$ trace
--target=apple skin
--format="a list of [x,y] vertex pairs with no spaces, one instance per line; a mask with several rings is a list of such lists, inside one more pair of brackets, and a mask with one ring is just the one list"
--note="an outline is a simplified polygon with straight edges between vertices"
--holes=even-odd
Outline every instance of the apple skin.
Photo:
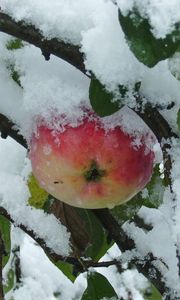
[[55,131],[49,128],[44,124],[37,126],[37,133],[32,136],[29,156],[31,160],[33,172],[39,183],[44,189],[58,199],[70,205],[78,207],[90,209],[105,208],[112,208],[129,200],[136,194],[143,189],[150,179],[152,174],[154,159],[154,152],[146,147],[147,135],[141,137],[141,145],[134,147],[133,144],[134,138],[126,133],[118,126],[113,129],[106,131],[99,117],[90,118],[86,116],[81,123],[77,127],[65,126],[64,131],[62,132]]

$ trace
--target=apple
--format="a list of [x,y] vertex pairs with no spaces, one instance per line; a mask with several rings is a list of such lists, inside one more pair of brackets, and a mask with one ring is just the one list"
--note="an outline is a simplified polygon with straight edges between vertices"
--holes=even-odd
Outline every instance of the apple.
[[105,128],[101,118],[92,113],[84,116],[83,120],[75,127],[70,124],[66,125],[63,130],[56,131],[51,128],[44,122],[37,126],[37,132],[32,135],[30,150],[30,156],[33,172],[39,183],[46,191],[58,199],[70,205],[78,207],[90,209],[105,208],[112,208],[131,199],[136,194],[145,187],[152,175],[154,159],[154,153],[147,145],[148,134],[140,136],[140,141],[139,145],[134,145],[135,137],[126,133],[120,126],[116,126],[112,129]]

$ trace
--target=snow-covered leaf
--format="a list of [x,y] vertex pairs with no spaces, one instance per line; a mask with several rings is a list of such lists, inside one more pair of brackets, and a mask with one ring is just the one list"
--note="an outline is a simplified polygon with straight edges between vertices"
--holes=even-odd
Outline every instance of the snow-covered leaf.
[[5,294],[9,292],[14,287],[15,279],[15,274],[13,269],[10,269],[8,273],[6,281],[3,287],[4,291]]
[[134,54],[138,60],[149,67],[153,67],[160,61],[168,58],[173,55],[180,44],[180,40],[179,38],[180,34],[180,30],[177,23],[177,29],[172,32],[172,33],[167,35],[164,39],[162,38],[157,38],[153,35],[150,24],[149,25],[148,19],[141,17],[138,11],[134,9],[134,10],[129,13],[125,17],[119,9],[119,20],[122,28],[124,32],[129,46],[131,50]]
[[92,107],[97,114],[102,117],[110,115],[114,113],[120,109],[121,108],[121,104],[119,100],[114,101],[114,95],[106,90],[104,86],[100,83],[100,81],[92,77],[89,90],[89,96]]

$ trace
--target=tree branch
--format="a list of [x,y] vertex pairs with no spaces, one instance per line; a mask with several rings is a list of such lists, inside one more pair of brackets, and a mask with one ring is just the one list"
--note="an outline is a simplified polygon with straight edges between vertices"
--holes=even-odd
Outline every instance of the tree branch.
[[[133,240],[129,238],[119,225],[117,222],[107,209],[100,209],[96,210],[93,210],[98,219],[99,219],[112,238],[116,243],[123,253],[124,251],[135,249],[135,244]],[[152,253],[148,253],[150,254],[142,259],[144,260],[140,260],[136,258],[131,262],[138,270],[141,273],[152,282],[162,295],[169,294],[170,291],[168,287],[163,279],[163,275],[153,264],[153,263],[158,261],[158,259],[154,257]],[[150,273],[151,275],[152,270],[153,268],[153,272],[154,276],[151,278]],[[164,266],[166,267],[165,263]]]
[[24,140],[23,136],[18,133],[18,130],[15,129],[15,124],[10,121],[7,117],[0,113],[0,127],[1,137],[3,138],[7,138],[7,136],[9,136],[15,140],[24,147],[27,148],[27,144],[25,138]]
[[[34,231],[27,228],[22,224],[16,224],[12,218],[6,210],[2,207],[0,207],[0,215],[4,216],[7,219],[13,224],[18,227],[24,232],[28,235],[42,248],[49,258],[56,262],[61,261],[69,263],[77,267],[78,271],[78,272],[82,272],[87,271],[88,268],[92,267],[96,268],[97,267],[108,267],[113,265],[118,266],[116,265],[120,266],[121,270],[123,271],[124,269],[120,260],[116,260],[114,259],[109,261],[97,262],[90,260],[84,260],[81,258],[72,257],[72,256],[65,257],[54,252],[53,250],[46,246],[46,242],[42,239],[38,237],[36,233]],[[1,238],[0,240],[0,247],[1,245]],[[1,288],[0,291],[1,293]]]
[[[32,238],[36,241],[45,252],[48,257],[55,262],[62,261],[66,262],[75,266],[78,272],[82,272],[86,271],[91,267],[108,267],[114,265],[118,267],[122,273],[125,270],[122,263],[121,259],[102,262],[95,262],[91,260],[84,260],[81,258],[71,257],[73,256],[66,257],[56,254],[53,250],[46,246],[45,241],[37,236],[35,232],[27,228],[22,224],[17,225],[7,211],[2,207],[0,207],[0,215],[2,215],[21,229]],[[107,209],[100,209],[98,210],[92,210],[95,214],[102,223],[105,229],[111,234],[112,238],[123,252],[125,251],[134,249],[135,247],[134,241],[128,238],[126,234],[118,224],[112,216]],[[135,265],[139,271],[149,279],[150,270],[154,269],[154,275],[151,281],[158,289],[162,294],[169,293],[169,288],[165,284],[165,283],[162,279],[162,275],[158,269],[153,266],[153,262],[159,260],[150,254],[142,260],[144,261],[139,260],[139,258],[134,258],[132,261],[128,262],[130,267]]]
[[29,25],[22,21],[17,22],[10,17],[6,14],[0,11],[0,31],[13,36],[29,43],[41,49],[42,53],[45,57],[45,59],[49,59],[50,53],[64,60],[72,65],[78,69],[85,74],[86,72],[83,60],[83,55],[80,51],[80,47],[72,45],[56,38],[51,39],[47,39],[43,36],[41,32],[32,25]]
[[[117,266],[121,273],[126,270],[123,266],[124,260],[122,263],[121,258],[117,260],[115,259],[108,261],[100,262],[96,262],[89,260],[68,256],[70,257],[64,257],[56,253],[51,249],[47,247],[45,241],[37,236],[36,233],[31,230],[26,228],[23,224],[16,224],[12,218],[4,208],[0,206],[0,214],[7,218],[11,223],[13,223],[21,229],[32,238],[34,239],[45,252],[48,257],[55,262],[61,261],[66,262],[76,267],[77,272],[84,272],[88,270],[88,268],[92,267],[96,268],[102,267]],[[106,229],[111,232],[112,237],[116,242],[120,249],[124,250],[124,251],[128,250],[132,250],[134,247],[134,242],[130,239],[128,239],[126,235],[111,215],[105,208],[104,210],[94,210],[95,215],[98,217]],[[153,262],[157,261],[159,259],[155,258],[150,254],[142,260],[144,261],[139,260],[139,258],[135,258],[131,261],[128,261],[129,267],[136,266],[138,270],[148,278],[149,278],[150,271],[153,268],[154,275],[151,281],[158,289],[162,294],[168,293],[169,291],[168,287],[167,287],[162,279],[162,275],[160,271],[153,266]]]
[[[157,263],[159,261],[163,264],[166,269],[167,269],[167,265],[161,260],[157,258],[151,253],[149,253],[146,257],[142,257],[142,260],[137,258],[133,259],[129,263],[132,268],[133,264],[141,274],[142,273],[158,290],[161,294],[163,296],[164,294],[164,300],[177,300],[179,299],[179,295],[169,296],[171,291],[170,290],[170,289],[166,284],[165,280],[163,279],[163,275],[159,270],[159,269],[154,266],[154,263]],[[135,249],[135,244],[133,240],[129,238],[119,225],[117,222],[107,209],[97,209],[99,210],[94,210],[95,215],[96,215],[110,235],[111,237],[116,243],[120,249],[124,252],[128,250],[132,250]],[[153,269],[153,276],[150,275],[152,272]]]

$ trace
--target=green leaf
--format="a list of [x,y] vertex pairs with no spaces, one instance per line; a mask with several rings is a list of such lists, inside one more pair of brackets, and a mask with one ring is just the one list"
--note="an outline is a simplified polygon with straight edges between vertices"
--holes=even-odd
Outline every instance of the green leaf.
[[6,281],[3,287],[4,292],[5,294],[9,292],[14,286],[15,280],[15,273],[13,269],[10,269],[8,273]]
[[51,213],[51,207],[54,201],[54,199],[51,195],[47,195],[49,196],[45,199],[44,206],[43,204],[41,208],[44,210],[44,212],[48,214]]
[[180,110],[179,108],[177,115],[177,122],[179,133],[180,131]]
[[155,65],[160,61],[168,58],[173,55],[180,44],[180,31],[177,24],[177,29],[172,32],[172,33],[167,35],[164,39],[160,38],[158,39],[153,35],[151,26],[146,18],[142,18],[136,8],[130,12],[127,16],[123,16],[119,9],[119,20],[130,48],[138,60],[149,67],[153,67]]
[[164,182],[161,176],[159,169],[159,165],[157,164],[154,169],[153,174],[151,180],[147,185],[146,188],[148,193],[147,197],[143,197],[143,205],[148,207],[151,208],[157,208],[162,204],[165,188]]
[[31,196],[28,201],[29,205],[33,206],[34,207],[39,209],[44,207],[45,203],[48,198],[48,193],[43,189],[39,186],[38,182],[32,173],[29,178],[28,183],[29,190],[31,194]]
[[24,46],[22,40],[21,40],[17,38],[12,38],[9,40],[8,41],[6,45],[6,48],[9,50],[14,50],[22,48]]
[[5,254],[4,252],[3,259],[3,267],[5,266],[8,261],[10,256],[11,244],[11,225],[10,221],[5,218],[4,216],[0,215],[0,230],[2,238]]
[[[91,80],[89,91],[89,96],[91,105],[94,111],[101,117],[107,116],[112,114],[116,112],[120,109],[122,105],[120,99],[115,101],[114,102],[114,97],[113,93],[108,92],[102,84],[97,79],[93,77]],[[125,87],[121,86],[122,93],[124,94],[126,90]]]
[[73,282],[75,281],[76,277],[74,274],[73,270],[73,266],[70,264],[66,262],[58,261],[59,262],[54,262],[51,260],[54,264],[55,265],[62,271],[67,278]]
[[61,292],[57,291],[58,292],[54,292],[53,294],[55,298],[59,299],[60,295],[61,297]]
[[148,288],[149,289],[145,291],[144,296],[144,300],[162,300],[162,297],[158,290],[152,285]]
[[20,76],[18,72],[16,71],[15,66],[15,65],[11,63],[8,65],[7,66],[8,71],[9,69],[10,75],[15,82],[21,87],[22,87],[21,84],[20,80]]
[[[21,48],[24,47],[22,40],[21,40],[17,38],[11,38],[11,40],[10,38],[6,44],[6,48],[11,51],[13,50],[13,51]],[[16,71],[15,63],[11,63],[13,62],[9,63],[8,63],[7,67],[10,72],[10,74],[13,80],[21,87],[20,76],[17,70]]]
[[141,194],[139,193],[135,196],[129,201],[125,203],[115,207],[109,211],[111,212],[111,213],[115,218],[118,222],[120,224],[122,224],[133,217],[139,210],[143,204],[143,200]]
[[[94,261],[98,261],[107,251],[112,245],[112,243],[108,243],[107,240],[107,236],[100,222],[90,210],[76,208],[76,211],[80,217],[81,220],[83,225],[87,231],[89,236],[89,246],[85,249],[85,253],[82,255],[85,257],[91,257]],[[72,265],[66,262],[57,261],[59,262],[57,262],[53,261],[49,256],[49,258],[65,275],[68,279],[69,278],[73,283],[78,275],[78,274]]]
[[107,242],[107,237],[105,232],[100,222],[90,210],[83,209],[77,208],[77,211],[82,218],[85,222],[85,225],[88,232],[90,236],[91,242],[89,246],[86,250],[86,257],[90,257],[94,260],[98,261],[107,251],[112,245]]
[[107,279],[107,278],[102,275],[101,274],[96,272],[91,272],[93,273],[88,274],[87,281],[88,285],[81,299],[82,300],[102,300],[103,298],[110,299],[112,298],[113,300],[118,299],[118,297],[114,289]]

